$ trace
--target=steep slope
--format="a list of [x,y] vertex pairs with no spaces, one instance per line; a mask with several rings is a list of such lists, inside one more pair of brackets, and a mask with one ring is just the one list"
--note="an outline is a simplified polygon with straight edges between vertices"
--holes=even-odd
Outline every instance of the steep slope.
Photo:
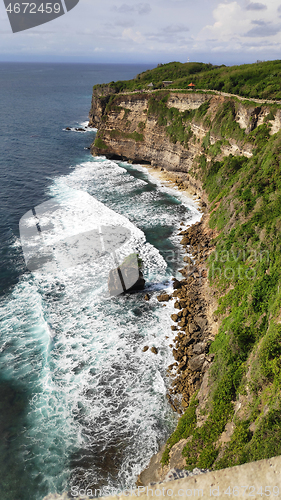
[[[113,94],[111,86],[94,89],[90,121],[99,131],[92,149],[92,154],[104,154],[111,158],[122,158],[153,165],[175,174],[179,182],[201,196],[202,206],[209,209],[195,235],[193,228],[182,232],[184,245],[189,253],[194,242],[201,244],[201,251],[195,255],[196,265],[191,261],[183,271],[184,279],[174,294],[178,299],[175,305],[179,312],[174,316],[176,337],[175,358],[185,411],[175,432],[168,441],[162,463],[167,464],[171,455],[171,447],[184,438],[183,452],[187,467],[220,468],[281,454],[281,406],[280,395],[281,373],[281,292],[279,288],[281,280],[280,243],[281,217],[281,184],[280,169],[281,155],[280,108],[276,105],[257,106],[253,103],[202,92],[188,93],[163,91]],[[201,318],[207,318],[209,331],[202,327],[187,303],[188,289],[195,284],[206,296]],[[204,344],[203,352],[196,351],[201,360],[193,371],[189,366],[195,354],[191,348],[195,340]],[[209,334],[202,339],[198,337],[200,330]],[[216,302],[218,306],[214,315],[211,305]],[[194,382],[190,385],[190,369],[194,375]]]

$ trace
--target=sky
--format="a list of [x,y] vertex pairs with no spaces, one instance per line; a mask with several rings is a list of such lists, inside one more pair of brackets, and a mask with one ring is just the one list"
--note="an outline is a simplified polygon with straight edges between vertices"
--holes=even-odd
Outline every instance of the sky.
[[0,0],[0,61],[17,61],[119,63],[146,63],[155,64],[173,61],[187,62],[188,60],[230,65],[256,62],[258,60],[272,60],[281,58],[281,0],[263,0],[259,2],[247,0],[228,1],[206,0],[80,0],[77,6],[64,15],[43,25],[16,33],[12,33],[3,0]]

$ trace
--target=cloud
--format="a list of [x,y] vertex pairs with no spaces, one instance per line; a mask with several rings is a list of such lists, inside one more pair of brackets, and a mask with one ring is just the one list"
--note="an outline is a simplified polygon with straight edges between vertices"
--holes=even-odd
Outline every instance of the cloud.
[[115,4],[112,8],[112,10],[121,14],[125,14],[129,13],[134,12],[134,7],[126,4],[122,4],[122,5],[118,7]]
[[262,26],[266,25],[266,22],[262,20],[253,20],[252,19],[251,24],[253,24],[257,25]]
[[247,14],[244,16],[240,4],[236,1],[228,3],[220,3],[213,11],[214,24],[205,26],[197,36],[197,39],[207,40],[213,38],[222,41],[228,40],[238,34],[245,32],[249,27],[249,23],[247,19]]
[[[93,2],[93,0],[81,0],[80,7],[49,24],[48,28],[38,27],[36,39],[34,31],[26,32],[19,36],[15,36],[8,31],[9,25],[3,2],[0,0],[0,38],[1,46],[0,57],[8,51],[15,54],[54,54],[55,58],[66,53],[71,57],[92,58],[96,61],[126,61],[131,62],[140,61],[165,62],[169,60],[197,60],[226,63],[239,62],[261,59],[271,59],[280,57],[281,45],[281,0],[148,0],[108,0],[104,2]],[[53,33],[42,33],[47,29]]]
[[269,23],[264,23],[253,28],[245,34],[245,36],[250,37],[264,37],[273,36],[280,32],[281,30],[281,24],[277,25],[273,25]]
[[187,37],[186,34],[189,30],[188,26],[181,24],[176,24],[174,25],[168,25],[164,27],[154,31],[146,32],[145,34],[146,40],[153,43],[157,43],[163,47],[176,46],[178,49],[184,47],[185,49],[192,40],[190,36]]
[[118,13],[123,14],[132,13],[136,13],[140,15],[148,14],[152,10],[150,5],[147,3],[139,3],[134,6],[125,3],[117,7],[115,4],[112,8],[112,10]]
[[128,29],[124,29],[122,33],[122,38],[127,40],[128,39],[136,43],[141,44],[144,42],[145,42],[145,37],[138,31],[136,32],[131,29],[132,28],[126,28]]
[[189,31],[189,28],[186,26],[182,24],[179,24],[175,25],[170,25],[165,27],[162,31],[169,34],[174,34],[178,33],[185,32]]
[[251,2],[246,6],[246,10],[266,10],[267,8],[268,7],[264,4],[257,2]]

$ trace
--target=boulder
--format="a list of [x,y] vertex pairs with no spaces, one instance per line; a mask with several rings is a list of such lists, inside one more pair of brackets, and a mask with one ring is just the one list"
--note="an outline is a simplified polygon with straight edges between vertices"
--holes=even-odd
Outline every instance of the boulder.
[[157,299],[160,303],[161,302],[169,301],[171,298],[171,296],[167,294],[163,293],[165,294],[162,294],[158,296],[157,295]]
[[139,266],[136,254],[132,254],[127,257],[119,267],[110,271],[108,279],[108,288],[110,296],[116,296],[126,292],[129,292],[139,290],[143,290],[145,285],[145,281],[142,273]]
[[181,288],[181,284],[180,281],[174,278],[173,281],[173,288],[175,289],[179,289]]
[[204,354],[200,354],[202,355],[195,356],[190,359],[189,358],[188,365],[191,371],[199,371],[202,367],[204,363],[205,359],[205,355]]
[[179,326],[182,327],[186,326],[186,317],[182,317],[181,321],[179,322]]
[[193,350],[194,354],[197,354],[198,355],[203,353],[204,351],[205,353],[206,345],[204,342],[200,342],[202,343],[198,343],[193,346]]
[[189,329],[189,333],[192,334],[198,330],[198,328],[196,324],[195,323],[191,323],[188,325]]
[[202,329],[204,329],[207,324],[207,319],[201,316],[197,316],[197,314],[194,318],[194,320],[198,326]]
[[151,346],[151,352],[155,354],[158,354],[158,349],[157,348],[153,346],[152,348]]
[[145,352],[149,349],[149,346],[144,346],[142,351]]

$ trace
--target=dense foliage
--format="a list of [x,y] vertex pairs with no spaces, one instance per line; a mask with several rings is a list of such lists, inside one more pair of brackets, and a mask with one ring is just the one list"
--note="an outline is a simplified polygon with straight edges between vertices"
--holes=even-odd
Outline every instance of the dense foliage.
[[[219,306],[216,313],[221,325],[217,336],[209,349],[215,356],[211,372],[210,394],[207,407],[204,411],[206,422],[198,429],[194,420],[194,402],[179,422],[179,426],[168,442],[162,462],[167,463],[170,446],[182,438],[190,438],[183,452],[189,470],[194,467],[211,468],[222,468],[281,454],[281,292],[280,287],[281,275],[281,132],[270,136],[270,127],[266,121],[247,135],[235,121],[235,100],[230,100],[220,106],[209,124],[209,130],[202,142],[205,153],[196,158],[191,174],[202,181],[210,202],[210,226],[219,233],[214,242],[215,248],[207,263],[210,282],[219,299]],[[234,138],[242,144],[247,142],[254,146],[252,157],[238,156],[221,156],[220,148],[228,138]],[[223,444],[220,439],[228,421],[235,425],[230,442]],[[192,119],[206,120],[202,107],[192,113]],[[209,144],[210,133],[222,138],[213,145]],[[159,104],[159,119],[163,120],[165,113]],[[190,420],[190,413],[193,417],[192,425],[184,426],[185,419]],[[237,401],[241,403],[242,410],[238,411]]]
[[[274,99],[281,99],[281,60],[276,60],[230,67],[199,63],[185,63],[173,62],[161,65],[154,69],[146,71],[138,75],[134,80],[113,82],[109,84],[116,93],[124,91],[128,91],[146,89],[149,83],[153,83],[155,88],[160,88],[163,81],[173,81],[171,88],[186,89],[192,81],[198,89],[211,89],[236,94],[242,96],[253,98]],[[103,85],[98,85],[93,88],[99,88]]]

